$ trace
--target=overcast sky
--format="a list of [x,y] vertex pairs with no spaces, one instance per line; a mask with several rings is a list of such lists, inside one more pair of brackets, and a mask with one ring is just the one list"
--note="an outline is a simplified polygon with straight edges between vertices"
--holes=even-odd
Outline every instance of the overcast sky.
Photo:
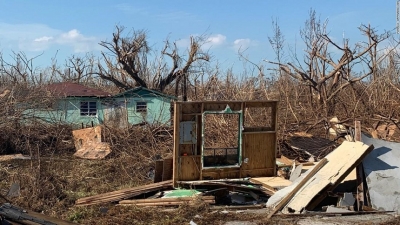
[[102,48],[97,44],[102,40],[110,40],[116,25],[121,25],[138,30],[144,29],[148,32],[149,42],[155,50],[160,49],[166,39],[177,42],[181,48],[186,47],[190,35],[209,34],[209,41],[206,47],[223,68],[228,68],[232,67],[239,71],[242,67],[242,63],[238,59],[237,49],[247,49],[245,53],[254,63],[261,63],[263,59],[274,59],[268,39],[273,34],[271,26],[272,19],[278,20],[286,40],[286,45],[299,46],[300,37],[299,32],[308,17],[310,9],[314,9],[321,20],[329,20],[328,29],[330,36],[337,40],[341,40],[343,35],[353,43],[362,40],[357,28],[362,24],[370,24],[379,31],[396,29],[396,1],[392,0],[379,1],[375,0],[354,1],[348,0],[323,1],[319,0],[295,1],[258,0],[238,1],[210,1],[144,0],[140,1],[70,0],[66,1],[58,0],[37,0],[33,1],[23,0],[0,0],[0,49],[5,55],[9,55],[11,51],[22,51],[31,57],[42,53],[44,54],[33,62],[41,67],[49,66],[56,53],[59,62],[63,62],[65,58],[74,54],[84,54],[88,52],[98,55]]

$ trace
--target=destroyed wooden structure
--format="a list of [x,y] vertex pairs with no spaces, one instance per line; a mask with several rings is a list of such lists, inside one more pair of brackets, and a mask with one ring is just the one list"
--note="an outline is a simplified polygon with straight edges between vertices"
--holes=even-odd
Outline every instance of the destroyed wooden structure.
[[212,179],[276,176],[276,159],[277,101],[201,101],[197,102],[174,102],[174,133],[173,176],[174,186],[178,186],[178,181],[214,180]]
[[375,147],[372,145],[367,145],[361,142],[352,142],[344,141],[338,148],[333,151],[322,160],[312,169],[308,171],[304,174],[304,177],[297,180],[290,186],[279,191],[272,197],[268,201],[267,205],[276,207],[269,215],[270,217],[276,212],[282,209],[286,213],[302,213],[307,210],[313,210],[321,201],[327,197],[328,193],[332,192],[362,161]]

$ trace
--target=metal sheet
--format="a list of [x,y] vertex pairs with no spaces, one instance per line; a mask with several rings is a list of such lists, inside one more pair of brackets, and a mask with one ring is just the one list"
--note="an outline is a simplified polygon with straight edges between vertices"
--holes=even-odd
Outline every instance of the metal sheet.
[[373,208],[378,210],[395,211],[400,212],[400,143],[390,142],[371,138],[363,134],[362,137],[362,142],[368,145],[372,144],[376,148],[363,160],[363,165],[367,182],[371,203]]

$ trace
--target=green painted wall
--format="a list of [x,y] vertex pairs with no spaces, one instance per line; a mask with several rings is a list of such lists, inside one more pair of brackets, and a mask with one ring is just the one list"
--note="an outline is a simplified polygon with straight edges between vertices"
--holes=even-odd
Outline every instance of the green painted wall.
[[[101,99],[97,98],[85,98],[67,98],[59,100],[54,104],[52,108],[46,109],[29,109],[24,112],[24,117],[29,118],[33,116],[36,118],[45,122],[54,123],[60,123],[69,124],[76,128],[86,127],[94,125],[98,125],[103,123],[104,119],[103,110],[103,106],[101,103]],[[80,101],[96,102],[97,114],[92,116],[81,116],[80,111]]]
[[[170,110],[171,104],[171,98],[160,96],[150,96],[140,97],[136,94],[133,96],[123,96],[108,98],[106,99],[77,97],[73,98],[72,97],[59,100],[51,109],[29,109],[24,112],[25,118],[29,118],[33,116],[43,121],[51,123],[63,123],[72,125],[76,129],[81,128],[83,123],[84,127],[95,125],[104,124],[105,120],[105,112],[114,106],[118,105],[120,107],[126,108],[126,115],[117,119],[128,120],[128,124],[138,124],[143,122],[147,122],[151,124],[157,123],[158,124],[170,125],[171,114]],[[80,111],[80,101],[96,101],[97,112],[97,116],[81,116]],[[147,112],[136,112],[136,106],[137,102],[147,102]],[[108,103],[115,103],[113,104],[106,104]]]
[[[126,105],[128,124],[138,124],[143,122],[147,122],[151,124],[155,124],[155,123],[159,124],[170,125],[171,114],[170,110],[171,104],[170,100],[172,99],[160,96],[154,97],[137,97],[133,96],[131,97],[127,96],[125,97],[121,97],[115,98],[116,101]],[[136,112],[136,106],[138,102],[146,102],[147,108],[146,112]]]

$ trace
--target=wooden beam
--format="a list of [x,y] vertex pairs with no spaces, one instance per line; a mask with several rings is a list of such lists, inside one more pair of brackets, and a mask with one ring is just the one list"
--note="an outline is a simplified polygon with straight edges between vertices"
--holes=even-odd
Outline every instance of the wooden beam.
[[174,146],[173,153],[174,151],[173,158],[173,186],[176,187],[177,183],[176,183],[179,179],[180,159],[179,160],[180,155],[179,154],[180,150],[179,135],[180,131],[179,129],[181,117],[181,104],[175,101],[174,106],[174,119],[173,123],[174,127]]
[[287,196],[283,198],[280,202],[274,209],[267,217],[268,219],[272,217],[275,213],[281,210],[295,195],[309,180],[310,179],[329,161],[325,158],[323,158],[318,164],[314,166],[314,167],[303,179]]

